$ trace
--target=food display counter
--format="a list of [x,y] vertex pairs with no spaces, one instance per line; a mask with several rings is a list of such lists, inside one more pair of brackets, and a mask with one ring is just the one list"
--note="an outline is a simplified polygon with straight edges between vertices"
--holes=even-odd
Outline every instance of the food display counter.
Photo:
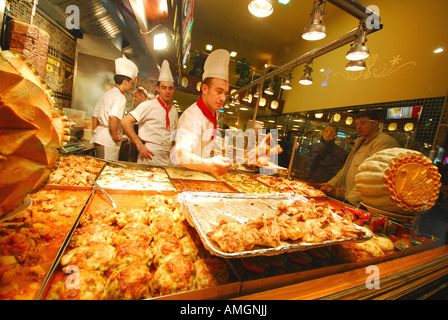
[[[62,156],[58,169],[51,174],[48,184],[35,194],[29,195],[32,205],[21,214],[0,223],[0,299],[26,299],[30,300],[61,299],[125,300],[148,299],[204,300],[209,299],[394,299],[407,295],[447,276],[448,248],[436,237],[420,232],[416,226],[403,223],[398,219],[385,219],[370,212],[357,209],[327,196],[303,182],[287,179],[279,175],[267,176],[234,170],[221,177],[179,168],[156,168],[125,162],[107,162],[88,156]],[[275,239],[276,229],[280,225],[286,231],[285,225],[267,224],[268,218],[264,219],[265,229],[256,226],[264,239],[238,250],[232,245],[211,248],[210,242],[231,239],[236,242],[242,234],[223,234],[220,238],[211,236],[226,230],[218,227],[233,222],[220,222],[203,217],[214,232],[203,230],[195,215],[201,204],[186,201],[208,196],[204,208],[218,210],[223,217],[241,218],[254,213],[237,204],[241,199],[254,208],[262,203],[277,217],[299,205],[324,213],[328,218],[324,221],[320,215],[301,219],[313,228],[308,235]],[[366,268],[375,265],[381,285],[380,289],[368,290]],[[336,236],[340,224],[353,233]],[[230,207],[209,199],[231,199]],[[288,202],[268,202],[284,198],[293,199]],[[332,233],[324,226],[333,225]],[[317,220],[322,225],[316,229]]]

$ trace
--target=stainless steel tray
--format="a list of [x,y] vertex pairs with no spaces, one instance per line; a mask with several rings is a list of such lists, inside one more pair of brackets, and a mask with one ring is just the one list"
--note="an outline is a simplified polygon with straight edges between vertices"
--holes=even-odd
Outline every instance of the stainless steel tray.
[[[290,193],[268,194],[217,193],[207,192],[184,192],[178,195],[178,200],[184,206],[187,219],[192,226],[196,229],[204,245],[211,254],[226,258],[237,258],[261,255],[275,255],[291,251],[305,250],[317,247],[321,247],[349,241],[367,241],[373,237],[373,233],[368,229],[357,226],[356,227],[364,231],[364,236],[361,238],[353,238],[347,239],[326,241],[319,243],[309,243],[289,241],[282,241],[280,246],[274,248],[260,247],[256,247],[252,250],[234,253],[223,252],[219,246],[210,239],[207,235],[217,223],[217,216],[230,216],[242,223],[256,218],[262,214],[274,214],[280,202],[287,200],[295,200],[310,201],[302,196]],[[333,215],[339,219],[341,218],[337,215]]]

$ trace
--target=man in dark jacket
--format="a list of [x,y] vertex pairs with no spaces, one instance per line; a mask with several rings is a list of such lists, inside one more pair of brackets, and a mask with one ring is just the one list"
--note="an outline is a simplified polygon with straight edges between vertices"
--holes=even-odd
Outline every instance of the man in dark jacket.
[[328,124],[324,129],[322,137],[322,141],[318,143],[318,150],[313,158],[308,177],[312,181],[319,183],[327,182],[337,174],[344,164],[348,155],[348,152],[335,144],[335,139],[337,135],[337,129],[334,125]]

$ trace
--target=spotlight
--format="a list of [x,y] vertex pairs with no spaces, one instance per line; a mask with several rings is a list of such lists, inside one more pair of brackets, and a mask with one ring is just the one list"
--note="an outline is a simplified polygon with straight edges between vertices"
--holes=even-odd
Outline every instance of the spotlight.
[[304,72],[304,74],[300,80],[299,81],[300,84],[305,85],[311,85],[313,82],[311,75],[312,71],[313,71],[311,67],[308,66],[310,65],[306,65]]
[[283,81],[281,85],[281,88],[284,90],[290,90],[292,89],[291,82],[292,76],[290,72],[287,77],[283,79]]
[[349,71],[360,71],[365,70],[366,66],[366,64],[364,61],[360,60],[355,60],[357,61],[349,61],[346,66],[345,69]]
[[326,1],[319,0],[315,0],[314,3],[313,8],[310,14],[311,20],[310,24],[306,26],[302,34],[302,38],[306,40],[313,41],[320,40],[326,37],[326,28],[322,20],[323,15],[326,14]]
[[266,17],[272,14],[273,12],[273,5],[271,0],[252,0],[249,4],[248,8],[251,14],[252,13],[254,16],[259,17]]
[[364,45],[367,41],[367,32],[365,24],[361,22],[358,28],[358,30],[355,41],[347,52],[346,57],[349,60],[355,61],[359,60],[363,60],[369,57],[370,51],[369,53],[369,48]]
[[246,92],[246,93],[242,100],[246,102],[249,102],[250,103],[252,99],[250,98],[252,98],[251,94],[248,93],[250,92]]
[[268,88],[264,91],[266,94],[270,95],[274,95],[273,84],[274,84],[272,79],[271,81]]

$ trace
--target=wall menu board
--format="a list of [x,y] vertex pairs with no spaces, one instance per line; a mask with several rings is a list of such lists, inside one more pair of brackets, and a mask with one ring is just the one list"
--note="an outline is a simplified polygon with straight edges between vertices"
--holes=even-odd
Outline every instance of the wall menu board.
[[387,111],[387,119],[419,119],[421,115],[423,108],[423,106],[412,106],[410,107],[406,107],[388,108]]

